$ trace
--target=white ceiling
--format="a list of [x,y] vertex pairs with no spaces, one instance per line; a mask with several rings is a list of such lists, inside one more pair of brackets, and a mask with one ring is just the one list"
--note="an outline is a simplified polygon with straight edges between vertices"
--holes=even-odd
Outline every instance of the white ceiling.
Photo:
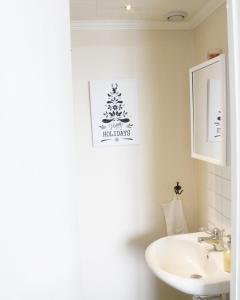
[[[190,21],[197,13],[204,10],[207,11],[209,6],[210,7],[216,6],[223,2],[222,0],[71,0],[71,16],[72,20],[131,20],[154,21],[163,22],[166,18],[166,14],[170,11],[181,10],[186,11],[188,15],[185,21]],[[133,9],[131,12],[127,12],[125,8],[125,4],[131,4]]]

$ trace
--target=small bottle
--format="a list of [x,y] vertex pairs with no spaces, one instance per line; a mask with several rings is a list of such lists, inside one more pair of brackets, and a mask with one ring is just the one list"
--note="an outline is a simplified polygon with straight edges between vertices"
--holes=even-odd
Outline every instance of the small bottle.
[[225,246],[224,255],[224,268],[225,272],[226,272],[230,273],[231,269],[231,238],[229,235],[228,240]]

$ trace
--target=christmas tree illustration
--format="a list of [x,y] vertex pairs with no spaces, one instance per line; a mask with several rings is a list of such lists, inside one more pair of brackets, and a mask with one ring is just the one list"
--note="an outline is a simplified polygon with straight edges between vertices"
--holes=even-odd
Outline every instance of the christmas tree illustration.
[[102,123],[106,125],[101,125],[100,128],[105,129],[107,124],[111,124],[115,123],[126,124],[127,126],[125,127],[130,128],[133,126],[130,123],[130,119],[128,115],[128,113],[125,109],[125,105],[122,99],[122,94],[118,90],[118,84],[116,83],[111,85],[111,90],[107,95],[108,99],[106,103],[106,110],[103,114]]

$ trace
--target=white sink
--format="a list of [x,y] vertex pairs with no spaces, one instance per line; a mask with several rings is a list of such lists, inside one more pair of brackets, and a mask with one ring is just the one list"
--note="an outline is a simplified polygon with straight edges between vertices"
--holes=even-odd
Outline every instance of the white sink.
[[206,233],[192,233],[188,234],[165,237],[158,240],[149,245],[145,253],[147,264],[156,276],[163,281],[173,287],[185,293],[193,295],[216,295],[229,293],[230,287],[230,274],[224,271],[224,267],[223,252],[219,252],[207,251],[213,247],[206,243],[198,243],[197,238],[200,236],[206,236]]

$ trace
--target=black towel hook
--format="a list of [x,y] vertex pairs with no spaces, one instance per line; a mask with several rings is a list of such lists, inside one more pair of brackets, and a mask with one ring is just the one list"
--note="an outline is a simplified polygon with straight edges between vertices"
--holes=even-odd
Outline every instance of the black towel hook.
[[183,191],[182,186],[179,185],[179,183],[178,181],[175,187],[174,185],[174,191],[176,195],[181,195],[182,194],[184,190]]

